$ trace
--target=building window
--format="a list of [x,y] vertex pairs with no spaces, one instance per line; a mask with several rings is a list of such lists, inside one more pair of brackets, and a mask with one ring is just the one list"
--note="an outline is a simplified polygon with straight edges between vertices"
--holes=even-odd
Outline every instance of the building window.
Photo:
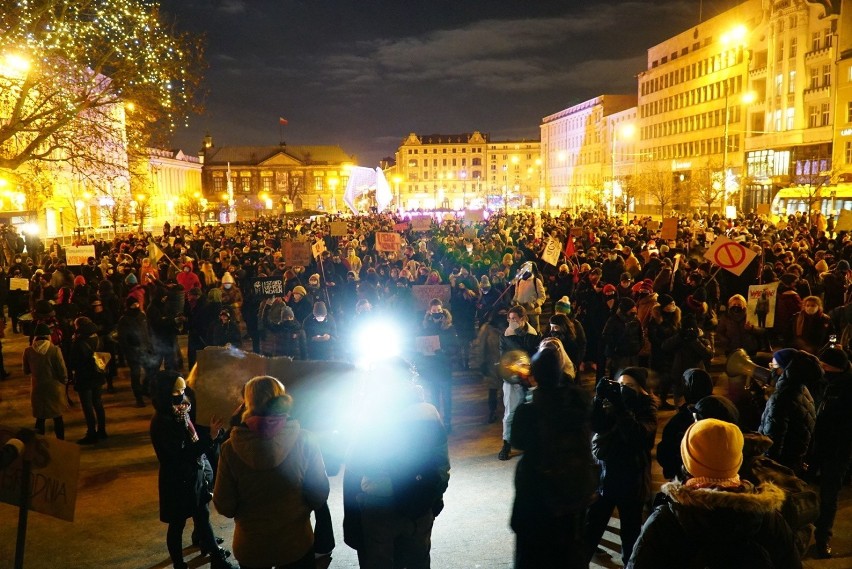
[[775,77],[775,95],[780,97],[783,93],[783,74],[778,73]]
[[844,156],[846,164],[852,164],[852,141],[846,141],[844,148]]
[[261,183],[262,191],[267,192],[271,192],[273,187],[273,178],[270,176],[265,176],[261,178]]
[[318,191],[322,191],[323,187],[323,178],[319,176],[315,176],[314,178],[315,182],[314,181],[315,190]]
[[821,108],[822,126],[827,126],[831,124],[830,111],[830,105],[827,101],[821,104]]
[[819,70],[816,68],[810,68],[809,70],[810,82],[809,80],[810,89],[815,89],[819,87]]
[[245,177],[241,175],[240,182],[240,188],[242,192],[247,193],[251,192],[251,178],[246,176]]
[[213,189],[217,194],[225,191],[224,184],[224,177],[213,177]]
[[781,132],[782,128],[782,112],[780,109],[774,111],[774,132]]
[[783,40],[777,42],[776,61],[779,62],[783,61],[784,55],[784,44]]
[[846,122],[852,122],[852,100],[851,102],[847,102],[847,111]]
[[808,125],[809,128],[814,128],[818,126],[819,114],[818,108],[814,105],[809,106]]
[[794,37],[790,39],[789,54],[789,58],[795,58],[797,55],[797,39],[798,38]]
[[817,51],[820,49],[821,37],[821,33],[819,32],[813,32],[812,37],[812,48],[811,46],[812,51]]
[[794,129],[795,109],[794,107],[789,107],[786,111],[786,130],[790,130]]
[[794,94],[796,89],[795,90],[796,84],[796,70],[790,70],[788,76],[788,94]]
[[824,36],[823,34],[824,39],[823,44],[825,48],[828,48],[832,46],[832,33],[830,28],[826,28],[824,31]]
[[823,67],[823,81],[822,86],[826,87],[831,85],[831,64],[824,64]]

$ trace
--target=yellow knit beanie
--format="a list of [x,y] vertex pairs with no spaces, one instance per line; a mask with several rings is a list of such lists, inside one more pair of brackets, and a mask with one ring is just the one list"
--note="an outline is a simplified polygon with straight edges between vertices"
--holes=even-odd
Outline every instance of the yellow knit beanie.
[[695,477],[715,479],[727,479],[736,476],[743,461],[743,448],[744,440],[741,430],[734,424],[714,419],[703,419],[692,424],[686,431],[681,443],[681,454],[684,466],[688,473]]

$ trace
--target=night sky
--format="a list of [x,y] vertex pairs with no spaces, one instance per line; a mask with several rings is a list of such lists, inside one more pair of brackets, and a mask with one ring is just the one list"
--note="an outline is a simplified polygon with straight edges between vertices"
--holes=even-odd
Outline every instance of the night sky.
[[194,154],[208,130],[217,145],[266,145],[279,143],[279,117],[285,117],[284,138],[288,144],[313,145],[338,144],[362,165],[375,166],[386,155],[391,157],[409,131],[422,134],[482,131],[494,139],[538,139],[540,118],[602,93],[636,93],[636,74],[645,68],[647,48],[699,23],[700,6],[705,20],[741,2],[720,0],[626,1],[466,0],[162,0],[163,11],[179,28],[205,34],[207,43],[206,112],[175,133],[172,146]]

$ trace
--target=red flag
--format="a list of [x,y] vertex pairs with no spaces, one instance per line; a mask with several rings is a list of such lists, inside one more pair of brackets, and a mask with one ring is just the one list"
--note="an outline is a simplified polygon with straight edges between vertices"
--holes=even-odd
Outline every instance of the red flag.
[[279,124],[282,125],[286,125],[288,124],[288,120],[282,117],[279,117]]
[[569,235],[566,244],[564,252],[564,256],[568,259],[575,255],[575,251],[574,240],[573,236]]

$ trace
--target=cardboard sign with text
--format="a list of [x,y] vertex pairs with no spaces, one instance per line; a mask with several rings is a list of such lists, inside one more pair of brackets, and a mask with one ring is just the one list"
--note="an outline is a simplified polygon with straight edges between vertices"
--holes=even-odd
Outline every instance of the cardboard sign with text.
[[66,259],[67,265],[84,265],[89,257],[95,257],[95,250],[94,245],[85,245],[81,246],[70,246],[65,249]]
[[[31,484],[29,506],[34,511],[67,521],[74,521],[80,465],[80,445],[40,435],[36,435],[26,452],[32,451]],[[15,462],[0,471],[0,502],[20,506],[22,460],[20,456]],[[0,427],[0,447],[17,434],[17,429],[6,427]]]
[[402,245],[401,235],[397,233],[385,232],[376,232],[375,247],[376,251],[395,252],[400,250]]
[[325,242],[321,240],[314,242],[311,246],[311,251],[314,258],[316,258],[320,256],[322,252],[326,251]]
[[284,295],[284,280],[280,277],[261,277],[252,279],[250,283],[250,291],[252,295],[257,298],[264,298]]
[[747,322],[757,327],[764,328],[772,328],[774,325],[774,318],[777,300],[778,281],[766,284],[749,286],[747,304]]
[[347,235],[348,231],[348,224],[345,222],[341,222],[330,222],[329,226],[330,228],[330,235],[333,237],[339,237]]
[[431,217],[415,217],[410,220],[411,228],[414,231],[429,231],[432,225],[432,221]]
[[464,217],[465,221],[471,223],[476,223],[484,221],[484,210],[465,210]]
[[562,244],[560,240],[550,237],[541,256],[542,260],[554,266],[558,264],[559,257],[562,251]]
[[310,265],[312,257],[311,246],[308,242],[300,241],[285,241],[282,246],[285,260],[288,265],[295,266],[306,266]]
[[29,291],[29,280],[25,278],[13,277],[10,280],[10,290],[16,290]]
[[673,240],[677,238],[678,219],[674,217],[665,218],[662,223],[662,227],[660,233],[661,238],[665,240]]
[[445,306],[450,302],[450,285],[446,284],[440,284],[438,285],[414,285],[411,287],[413,296],[415,301],[415,308],[425,310],[429,308],[430,301],[434,298],[440,299]]

